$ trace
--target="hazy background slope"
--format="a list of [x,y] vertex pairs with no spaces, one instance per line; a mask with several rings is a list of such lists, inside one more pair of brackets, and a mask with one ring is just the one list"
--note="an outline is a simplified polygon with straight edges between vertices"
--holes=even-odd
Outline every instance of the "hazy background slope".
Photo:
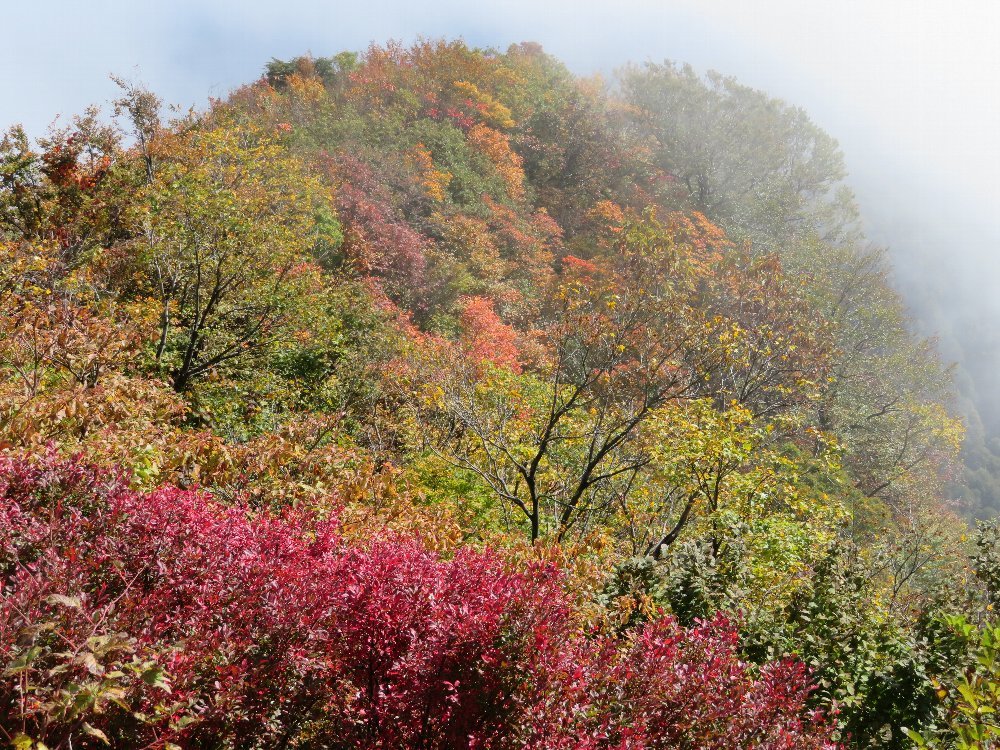
[[0,79],[0,128],[20,119],[32,135],[42,133],[56,111],[69,115],[115,95],[108,73],[134,75],[181,106],[201,103],[257,76],[270,57],[289,58],[308,50],[320,56],[393,38],[409,41],[418,36],[462,36],[471,44],[504,48],[511,42],[534,39],[580,74],[611,72],[626,61],[674,59],[689,62],[700,70],[715,69],[807,109],[813,120],[840,140],[872,241],[891,247],[898,282],[925,333],[938,333],[943,357],[957,362],[956,383],[970,428],[965,457],[971,469],[960,492],[985,513],[1000,508],[1000,373],[998,219],[1000,158],[1000,48],[994,43],[1000,29],[1000,5],[973,0],[800,3],[793,0],[740,0],[594,3],[513,1],[486,5],[447,0],[419,4],[383,1],[360,4],[291,0],[278,4],[258,0],[129,5],[103,0],[83,4],[66,1],[7,4],[3,12],[8,33],[0,58],[9,74]]

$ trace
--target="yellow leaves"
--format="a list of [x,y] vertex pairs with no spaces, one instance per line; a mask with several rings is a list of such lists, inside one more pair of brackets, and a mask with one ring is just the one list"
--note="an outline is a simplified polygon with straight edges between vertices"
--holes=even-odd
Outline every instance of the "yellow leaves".
[[741,343],[742,340],[746,338],[747,332],[737,323],[733,322],[725,329],[718,333],[718,339],[719,343],[725,346],[735,346]]
[[437,249],[446,254],[450,263],[460,262],[476,278],[492,284],[500,283],[504,277],[508,266],[494,240],[494,236],[486,222],[480,219],[460,214],[453,214],[447,217],[440,213],[434,213],[431,218],[442,239],[437,248],[429,252],[433,258]]
[[454,82],[453,86],[458,93],[467,97],[475,108],[479,110],[490,124],[499,128],[512,128],[515,124],[510,109],[486,93],[481,91],[476,85],[468,81],[461,80]]
[[[695,498],[696,503],[689,533],[694,537],[717,528],[743,528],[749,563],[762,587],[786,590],[792,571],[803,568],[817,551],[833,537],[846,512],[839,498],[812,486],[818,477],[833,484],[824,472],[832,470],[823,463],[785,452],[790,448],[775,442],[780,426],[756,419],[750,411],[734,403],[721,412],[708,400],[672,403],[657,412],[650,423],[647,438],[653,460],[646,493],[651,497]],[[634,524],[645,515],[654,528],[676,521],[676,513],[662,520],[655,503],[646,508],[634,507]]]
[[444,404],[445,392],[443,388],[438,384],[427,382],[418,387],[414,394],[420,402],[429,407],[439,407]]
[[446,190],[452,179],[452,174],[448,171],[436,169],[433,160],[430,150],[422,143],[418,143],[407,156],[407,161],[420,175],[421,185],[428,196],[434,200],[440,202],[444,201],[447,195]]
[[326,98],[326,91],[321,78],[314,76],[304,76],[299,73],[295,73],[283,79],[288,92],[301,103],[316,104]]
[[188,130],[176,133],[161,145],[156,175],[144,201],[146,236],[134,244],[144,277],[141,284],[156,298],[164,317],[154,324],[158,364],[171,373],[175,387],[183,389],[215,363],[230,363],[281,338],[296,310],[320,291],[319,270],[312,258],[319,223],[331,238],[339,231],[330,203],[329,191],[272,134],[221,109]]

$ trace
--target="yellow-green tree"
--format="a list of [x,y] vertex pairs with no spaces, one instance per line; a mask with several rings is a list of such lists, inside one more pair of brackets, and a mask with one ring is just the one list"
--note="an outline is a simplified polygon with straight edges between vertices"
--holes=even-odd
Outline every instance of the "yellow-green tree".
[[146,190],[142,232],[134,242],[146,277],[140,294],[148,295],[159,308],[155,360],[167,372],[176,391],[185,391],[194,380],[217,368],[227,367],[289,334],[290,313],[308,297],[318,270],[309,253],[315,239],[317,210],[327,200],[317,179],[306,174],[301,163],[282,148],[274,136],[220,111],[206,120],[178,128],[175,134],[161,136],[153,176]]

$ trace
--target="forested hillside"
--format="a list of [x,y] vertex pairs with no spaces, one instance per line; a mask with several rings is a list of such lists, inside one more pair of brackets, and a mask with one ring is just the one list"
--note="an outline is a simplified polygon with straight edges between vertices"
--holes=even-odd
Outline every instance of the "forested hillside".
[[168,118],[156,94],[125,80],[112,112],[89,111],[37,140],[12,127],[0,142],[0,739],[15,748],[988,748],[997,746],[1000,532],[991,522],[971,529],[952,496],[964,469],[948,369],[930,341],[914,336],[883,253],[864,238],[837,144],[799,109],[722,76],[671,63],[625,67],[614,81],[578,78],[534,43],[482,51],[458,42],[429,42],[269,63],[261,79],[198,111]]
[[[998,243],[997,233],[955,201],[942,205],[926,186],[920,199],[907,201],[900,196],[865,202],[865,213],[872,237],[882,243],[892,238],[893,275],[916,324],[915,329],[935,337],[943,359],[954,362],[953,381],[957,397],[956,410],[967,427],[960,456],[965,470],[957,476],[953,490],[964,515],[983,519],[995,517],[1000,511],[1000,395],[993,386],[993,378],[1000,369],[1000,345],[993,321],[998,305],[991,295],[980,293],[971,280],[990,278],[992,250]],[[937,212],[927,212],[928,202],[938,202]],[[970,249],[956,254],[957,248]]]

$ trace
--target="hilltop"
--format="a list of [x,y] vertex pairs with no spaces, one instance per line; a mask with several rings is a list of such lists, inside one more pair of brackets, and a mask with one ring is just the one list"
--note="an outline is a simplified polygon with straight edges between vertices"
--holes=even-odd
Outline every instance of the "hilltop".
[[949,372],[930,341],[914,335],[883,255],[864,238],[837,143],[801,110],[724,76],[670,62],[625,67],[614,82],[578,78],[534,43],[483,51],[458,42],[432,41],[269,63],[262,78],[199,111],[168,120],[155,93],[125,80],[111,121],[92,109],[34,143],[17,127],[0,140],[0,578],[7,603],[0,615],[0,723],[14,747],[702,747],[909,747],[913,737],[994,736],[976,708],[995,704],[992,612],[1000,574],[994,524],[971,531],[951,499],[961,472],[962,422],[953,415]]

